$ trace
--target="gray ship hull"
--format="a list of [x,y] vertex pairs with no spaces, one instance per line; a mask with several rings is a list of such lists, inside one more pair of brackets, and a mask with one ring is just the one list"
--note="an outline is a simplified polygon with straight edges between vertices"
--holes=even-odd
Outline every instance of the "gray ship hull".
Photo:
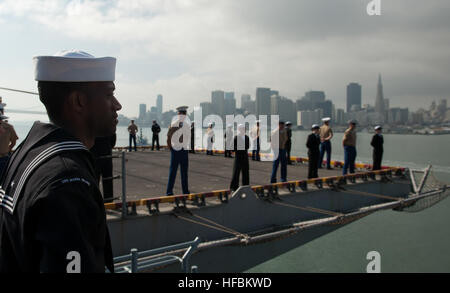
[[[410,178],[401,174],[388,177],[380,176],[370,179],[358,180],[338,188],[334,185],[325,186],[315,189],[274,193],[273,197],[257,195],[250,187],[242,187],[234,193],[227,203],[209,201],[205,207],[169,208],[155,215],[141,214],[123,219],[113,219],[108,222],[112,239],[114,256],[127,255],[133,247],[142,251],[190,241],[197,237],[201,238],[201,243],[191,257],[189,265],[197,265],[200,272],[241,272],[318,238],[377,210],[398,208],[407,203],[411,190]],[[181,264],[172,264],[151,269],[157,272],[181,272]],[[181,249],[178,254],[183,254]],[[172,251],[172,255],[178,252]]]

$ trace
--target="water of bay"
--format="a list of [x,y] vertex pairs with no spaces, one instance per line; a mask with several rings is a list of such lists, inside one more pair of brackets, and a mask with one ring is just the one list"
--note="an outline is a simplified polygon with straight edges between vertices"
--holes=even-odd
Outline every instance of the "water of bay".
[[[365,259],[369,251],[378,251],[381,256],[381,272],[450,272],[450,233],[448,225],[450,221],[450,200],[446,199],[440,203],[420,213],[404,213],[392,211],[386,211],[378,212],[339,229],[251,269],[246,272],[288,272],[292,273],[311,272],[365,272],[369,260]],[[384,134],[385,150],[383,165],[408,167],[419,169],[431,164],[436,175],[439,179],[450,183],[450,135],[433,136]],[[357,154],[357,161],[371,163],[371,153],[370,140],[373,135],[366,133],[358,133]],[[306,138],[309,132],[305,131],[294,131],[292,156],[306,156]],[[332,159],[343,160],[343,152],[341,144],[342,133],[336,133],[332,141]],[[126,127],[117,127],[117,146],[128,146],[128,135]],[[24,139],[31,126],[31,122],[14,124],[19,137],[19,142]],[[161,144],[165,144],[167,129],[163,129],[160,136]],[[143,128],[143,135],[151,139],[151,132],[150,128]]]

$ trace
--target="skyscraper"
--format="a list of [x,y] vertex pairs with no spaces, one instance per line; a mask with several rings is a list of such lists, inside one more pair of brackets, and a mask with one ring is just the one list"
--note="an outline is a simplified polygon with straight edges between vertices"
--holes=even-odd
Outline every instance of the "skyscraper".
[[384,100],[383,89],[381,79],[381,74],[379,74],[379,76],[377,88],[377,93],[375,103],[375,112],[380,113],[383,115],[384,115],[385,111],[385,104]]
[[139,107],[139,118],[137,118],[141,120],[145,119],[146,113],[146,104],[140,104]]
[[242,94],[241,97],[241,101],[240,108],[244,109],[244,105],[246,102],[251,101],[251,96],[248,94]]
[[355,108],[359,110],[361,109],[361,91],[362,93],[361,87],[362,86],[357,83],[350,83],[347,87],[347,112],[352,112],[352,106],[356,105],[353,109],[355,109]]
[[214,91],[213,91],[211,95],[211,101],[213,114],[218,115],[221,117],[223,117],[224,113],[224,95],[225,95],[224,91],[218,90]]
[[203,102],[199,104],[202,109],[202,116],[205,117],[209,115],[214,114],[213,111],[212,103],[208,102]]
[[227,115],[232,115],[235,113],[236,109],[236,101],[235,97],[234,92],[227,92],[225,93],[224,108],[224,114]]
[[271,99],[270,95],[271,93],[271,89],[269,88],[257,88],[256,91],[256,113],[255,113],[257,116],[262,115],[270,115],[271,109]]
[[245,111],[249,112],[247,113],[250,114],[255,114],[256,110],[255,101],[249,100],[245,101],[244,101],[241,108]]
[[156,105],[157,109],[157,114],[160,115],[162,114],[163,110],[163,97],[160,93],[157,97]]

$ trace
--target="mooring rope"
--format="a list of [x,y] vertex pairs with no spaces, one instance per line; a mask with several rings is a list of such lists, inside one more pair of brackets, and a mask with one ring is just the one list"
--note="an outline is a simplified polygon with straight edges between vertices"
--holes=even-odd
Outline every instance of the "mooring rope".
[[232,229],[217,223],[217,222],[210,220],[200,216],[194,214],[190,212],[191,215],[202,220],[207,222],[213,224],[213,225],[206,224],[186,217],[180,215],[175,213],[173,213],[174,216],[182,220],[183,220],[196,224],[227,233],[236,236],[240,238],[248,239],[249,237],[247,234],[241,233]]
[[352,194],[367,196],[375,197],[385,199],[396,201],[400,201],[402,200],[396,197],[394,197],[378,194],[370,193],[361,191],[351,190],[346,189],[341,191]]

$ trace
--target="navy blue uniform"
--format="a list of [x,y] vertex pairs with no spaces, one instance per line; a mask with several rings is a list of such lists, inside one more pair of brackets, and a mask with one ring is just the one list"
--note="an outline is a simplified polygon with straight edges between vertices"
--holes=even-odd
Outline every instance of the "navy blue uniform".
[[316,134],[312,133],[308,136],[308,137],[306,145],[308,149],[308,178],[318,178],[318,171],[319,163],[318,165],[320,153],[319,147],[321,142],[320,141],[320,136]]
[[373,148],[373,170],[379,170],[381,169],[381,165],[383,153],[384,151],[383,147],[384,141],[383,136],[380,134],[375,134],[372,139],[371,141],[371,145]]
[[157,149],[158,150],[160,150],[159,137],[159,133],[161,130],[160,126],[156,123],[152,125],[152,150],[154,150],[154,145],[156,141]]
[[235,158],[233,166],[233,171],[232,180],[230,186],[230,190],[237,190],[239,186],[239,176],[242,171],[242,183],[244,186],[249,185],[249,169],[248,150],[250,146],[250,140],[247,135],[243,136],[234,136],[234,146]]
[[66,272],[72,260],[69,256],[74,252],[79,254],[80,272],[104,272],[106,267],[113,272],[113,263],[110,239],[106,223],[106,217],[103,200],[97,184],[93,156],[84,145],[61,128],[54,125],[36,122],[33,126],[24,142],[17,148],[8,164],[7,169],[0,180],[0,272]]

